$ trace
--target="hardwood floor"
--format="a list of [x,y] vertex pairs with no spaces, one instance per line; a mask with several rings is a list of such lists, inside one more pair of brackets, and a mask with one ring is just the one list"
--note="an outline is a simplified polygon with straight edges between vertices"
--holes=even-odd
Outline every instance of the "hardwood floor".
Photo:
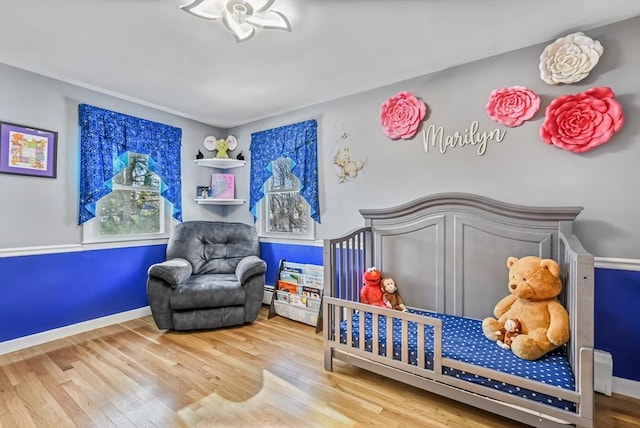
[[[314,328],[280,317],[266,320],[267,311],[263,308],[256,323],[238,328],[190,333],[165,332],[157,330],[151,316],[77,335],[6,355],[0,357],[0,427],[237,427],[337,427],[370,426],[399,427],[520,427],[518,423],[338,362],[334,363],[334,373],[323,369],[322,336],[314,334]],[[608,397],[596,394],[596,427],[640,427],[640,401],[620,396]]]

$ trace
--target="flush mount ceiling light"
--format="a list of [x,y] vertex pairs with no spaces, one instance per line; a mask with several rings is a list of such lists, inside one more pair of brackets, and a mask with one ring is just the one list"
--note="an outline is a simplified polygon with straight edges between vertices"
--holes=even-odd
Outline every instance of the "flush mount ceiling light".
[[221,19],[226,29],[232,33],[238,42],[247,40],[255,35],[255,28],[276,29],[291,31],[291,26],[289,21],[283,13],[269,9],[275,0],[186,0],[179,8],[203,19],[216,20]]

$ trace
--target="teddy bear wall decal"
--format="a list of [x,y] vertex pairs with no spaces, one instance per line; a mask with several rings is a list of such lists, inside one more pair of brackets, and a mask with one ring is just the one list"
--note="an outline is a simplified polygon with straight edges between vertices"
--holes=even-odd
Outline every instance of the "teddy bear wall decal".
[[345,146],[340,148],[333,158],[333,162],[338,168],[338,183],[344,183],[355,179],[360,171],[364,168],[366,162],[359,160],[352,160],[351,157],[350,148]]

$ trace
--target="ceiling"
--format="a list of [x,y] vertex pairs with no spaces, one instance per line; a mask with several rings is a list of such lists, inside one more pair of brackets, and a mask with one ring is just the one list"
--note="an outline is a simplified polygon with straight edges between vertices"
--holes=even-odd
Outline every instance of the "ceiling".
[[219,21],[208,21],[183,12],[178,8],[179,0],[0,0],[0,62],[48,76],[225,129],[322,102],[524,47],[550,41],[575,31],[581,31],[640,15],[640,0],[275,0],[271,9],[287,14],[293,28],[292,32],[258,29],[254,38],[239,44]]

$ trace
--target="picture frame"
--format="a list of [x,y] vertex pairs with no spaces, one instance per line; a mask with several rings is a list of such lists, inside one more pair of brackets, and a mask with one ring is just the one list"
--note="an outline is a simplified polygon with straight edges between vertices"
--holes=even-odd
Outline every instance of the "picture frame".
[[196,199],[206,199],[211,197],[211,190],[209,186],[197,186],[196,189]]
[[235,182],[233,174],[221,173],[212,173],[211,190],[211,197],[215,199],[235,199]]
[[51,178],[56,178],[57,168],[57,132],[8,122],[0,121],[0,173]]

